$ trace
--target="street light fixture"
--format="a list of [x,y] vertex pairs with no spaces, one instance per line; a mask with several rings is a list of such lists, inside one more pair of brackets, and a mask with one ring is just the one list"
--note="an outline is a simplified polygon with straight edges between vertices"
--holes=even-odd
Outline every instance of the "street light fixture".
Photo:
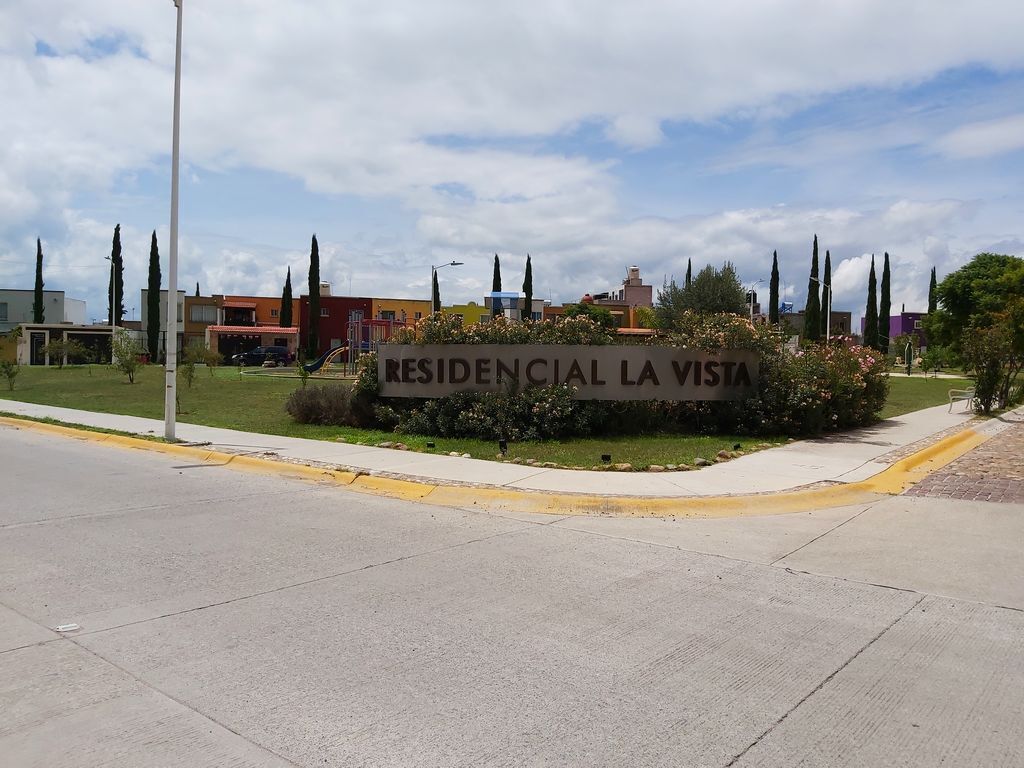
[[431,276],[431,314],[440,311],[440,305],[435,305],[433,289],[434,282],[437,270],[444,267],[453,266],[460,266],[464,263],[453,260],[451,262],[439,265],[432,265],[431,268],[432,271]]
[[173,100],[171,197],[170,228],[170,247],[167,296],[167,319],[165,341],[165,439],[175,441],[176,412],[177,300],[178,210],[179,184],[179,141],[182,28],[182,0],[172,0],[177,10],[174,95]]

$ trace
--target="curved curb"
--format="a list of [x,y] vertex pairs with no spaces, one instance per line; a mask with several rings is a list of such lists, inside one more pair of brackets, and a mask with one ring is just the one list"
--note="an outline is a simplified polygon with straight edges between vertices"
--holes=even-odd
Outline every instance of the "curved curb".
[[440,506],[555,515],[590,515],[673,518],[706,518],[773,515],[852,505],[877,500],[887,495],[897,495],[987,440],[989,436],[967,428],[899,461],[867,480],[810,489],[737,496],[696,497],[619,497],[434,484],[429,481],[383,477],[345,469],[328,469],[254,456],[227,453],[203,447],[171,444],[23,419],[0,417],[0,424],[120,447],[188,457],[204,464],[227,466],[262,473],[339,485],[358,492]]

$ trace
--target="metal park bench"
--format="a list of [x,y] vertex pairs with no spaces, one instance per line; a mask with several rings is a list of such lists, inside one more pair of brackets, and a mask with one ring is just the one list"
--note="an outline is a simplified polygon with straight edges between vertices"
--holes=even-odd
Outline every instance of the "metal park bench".
[[975,388],[970,388],[968,389],[951,389],[948,391],[949,403],[949,412],[951,412],[954,403],[960,401],[966,401],[971,404],[975,398]]

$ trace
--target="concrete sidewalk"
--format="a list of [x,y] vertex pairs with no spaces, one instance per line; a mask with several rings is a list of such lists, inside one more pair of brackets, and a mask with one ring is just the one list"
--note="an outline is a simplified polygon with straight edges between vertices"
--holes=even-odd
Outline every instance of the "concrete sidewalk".
[[[963,427],[973,418],[973,413],[942,405],[883,421],[871,427],[765,450],[695,471],[656,473],[564,470],[350,444],[249,433],[178,422],[177,435],[184,442],[208,444],[214,450],[238,454],[275,454],[279,458],[302,463],[325,464],[340,468],[434,484],[470,483],[508,490],[599,496],[658,498],[696,498],[792,491],[820,483],[858,483],[881,473],[900,459]],[[0,411],[144,435],[163,435],[163,420],[91,412],[8,400],[0,402]],[[972,424],[974,431],[993,434],[1006,425],[997,420]]]

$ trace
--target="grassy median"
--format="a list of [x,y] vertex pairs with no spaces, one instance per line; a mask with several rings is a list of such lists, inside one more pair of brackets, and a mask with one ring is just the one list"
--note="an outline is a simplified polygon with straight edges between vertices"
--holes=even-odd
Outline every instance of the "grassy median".
[[[236,368],[198,369],[191,389],[178,380],[179,421],[270,434],[375,445],[381,442],[402,442],[412,450],[446,454],[450,452],[467,453],[476,458],[496,458],[497,442],[402,435],[380,431],[298,424],[284,411],[283,404],[290,391],[301,386],[301,380],[278,375],[244,375]],[[142,366],[134,384],[128,384],[125,376],[105,366],[75,366],[62,369],[22,365],[13,391],[0,390],[0,398],[92,411],[163,419],[164,370],[156,366]],[[601,455],[610,453],[613,463],[628,463],[639,469],[654,464],[692,464],[696,457],[711,459],[721,450],[732,450],[738,443],[744,452],[785,442],[785,438],[755,438],[735,436],[654,435],[587,438],[509,445],[509,457],[585,467],[601,464]],[[891,379],[890,397],[881,416],[885,418],[947,402],[947,390],[969,386],[968,380],[911,378],[894,375]],[[319,381],[313,376],[310,385]]]

